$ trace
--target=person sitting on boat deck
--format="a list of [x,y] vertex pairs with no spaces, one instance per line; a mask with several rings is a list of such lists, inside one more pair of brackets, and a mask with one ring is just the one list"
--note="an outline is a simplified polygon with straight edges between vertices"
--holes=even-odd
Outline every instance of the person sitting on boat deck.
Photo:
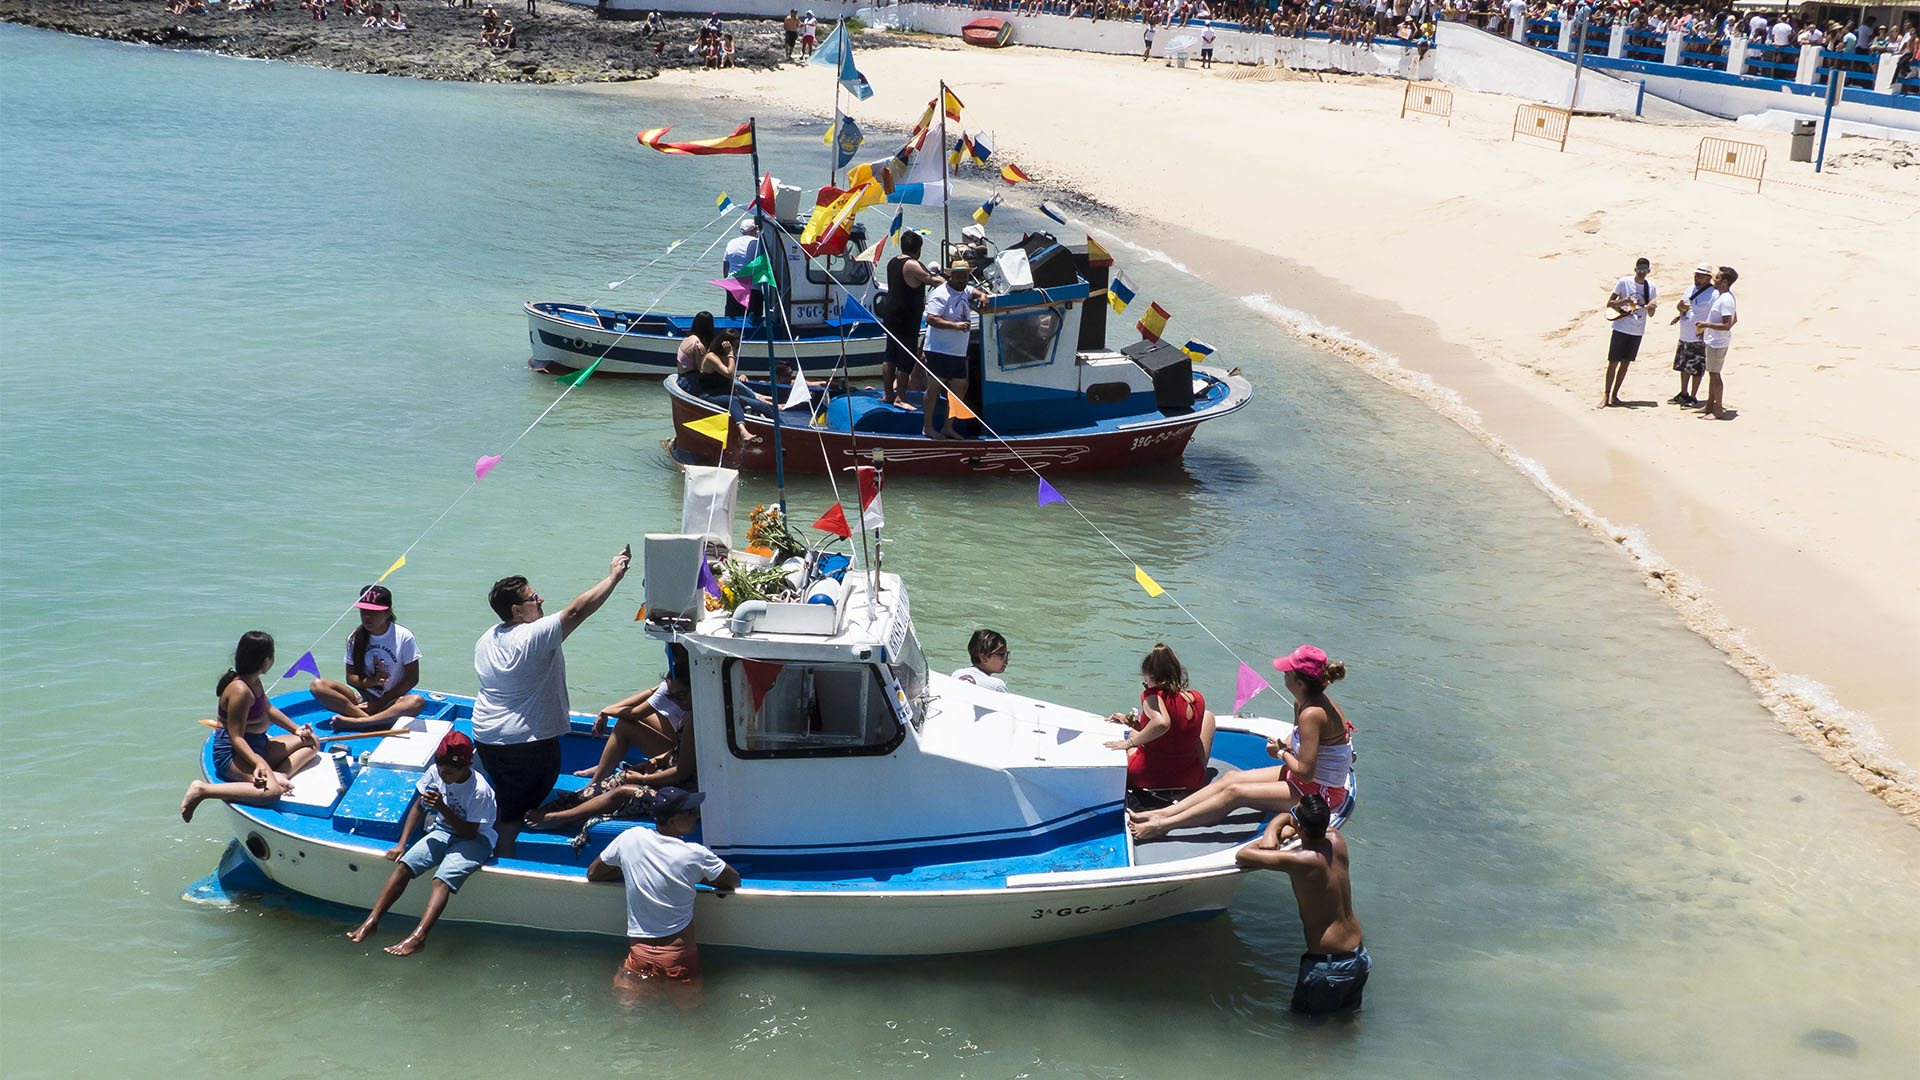
[[315,677],[309,687],[316,701],[335,714],[330,725],[336,731],[385,730],[400,718],[417,715],[424,707],[426,698],[411,692],[418,684],[421,653],[412,633],[398,623],[392,611],[392,593],[384,585],[374,584],[363,590],[356,604],[361,624],[348,637],[345,654],[345,683]]
[[1204,789],[1165,809],[1129,816],[1136,842],[1155,840],[1172,829],[1218,823],[1240,807],[1253,807],[1272,814],[1288,810],[1305,794],[1321,793],[1336,810],[1344,803],[1352,755],[1351,735],[1355,730],[1326,692],[1327,687],[1345,676],[1345,664],[1329,660],[1323,650],[1304,644],[1291,655],[1274,660],[1275,668],[1285,673],[1285,686],[1293,696],[1295,729],[1289,746],[1269,739],[1268,754],[1282,762],[1278,766],[1223,773]]
[[696,1000],[701,982],[701,958],[692,921],[698,884],[710,885],[722,897],[739,887],[740,874],[707,847],[684,839],[697,830],[704,794],[667,787],[656,798],[658,828],[630,828],[619,834],[589,866],[586,877],[594,882],[625,882],[629,950],[615,978],[615,989],[634,1000],[664,988]]
[[561,765],[560,737],[571,728],[562,642],[604,604],[629,568],[630,554],[624,550],[613,557],[607,576],[571,601],[559,615],[544,615],[542,598],[521,575],[499,579],[489,591],[488,602],[501,621],[484,632],[476,642],[474,664],[479,683],[472,710],[472,724],[479,755],[498,797],[498,855],[511,858],[525,812],[540,805],[557,781]]
[[[190,823],[199,804],[209,798],[231,803],[263,804],[275,800],[289,788],[292,776],[318,757],[318,745],[310,725],[297,726],[268,700],[260,678],[274,666],[275,642],[267,632],[255,630],[242,634],[235,651],[233,665],[216,684],[220,725],[212,735],[215,783],[196,780],[189,785],[180,808],[182,819]],[[292,735],[268,737],[269,724],[281,726]]]
[[[376,930],[382,917],[401,896],[413,878],[424,872],[435,871],[430,897],[417,927],[405,938],[384,950],[401,957],[424,949],[427,936],[455,892],[492,854],[496,837],[497,798],[487,779],[473,768],[474,743],[465,733],[454,731],[445,735],[436,748],[433,762],[415,784],[416,796],[404,819],[397,843],[383,857],[398,862],[366,919],[347,935],[353,941],[362,942]],[[434,815],[421,839],[409,847],[407,840],[426,811]]]
[[1010,660],[1010,651],[1007,640],[998,631],[982,628],[972,634],[968,643],[970,666],[953,671],[952,678],[998,692],[1007,692],[1008,688],[1004,680],[998,677],[1004,673]]
[[[612,774],[630,749],[637,749],[649,759],[669,757],[679,746],[690,715],[691,691],[687,675],[688,656],[683,645],[668,645],[668,671],[661,682],[654,687],[603,708],[598,714],[592,732],[593,738],[607,737],[607,744],[597,765],[574,773],[596,783]],[[613,721],[611,733],[607,730],[609,720]]]
[[573,842],[576,849],[584,846],[588,839],[585,830],[597,821],[607,819],[654,819],[655,800],[660,790],[677,787],[691,790],[697,787],[694,724],[682,725],[675,746],[635,767],[619,761],[609,774],[576,791],[562,793],[522,817],[525,827],[549,832],[578,830]]
[[1214,717],[1201,694],[1189,687],[1188,673],[1170,646],[1158,642],[1141,663],[1142,691],[1140,709],[1124,714],[1111,714],[1108,721],[1124,724],[1134,731],[1125,738],[1107,743],[1108,748],[1127,750],[1127,787],[1130,791],[1197,790],[1205,784],[1205,772],[1213,738]]
[[[1349,849],[1338,829],[1330,828],[1331,809],[1322,793],[1306,793],[1289,813],[1276,816],[1260,837],[1236,852],[1235,863],[1242,868],[1275,870],[1287,873],[1294,892],[1308,951],[1302,955],[1291,1005],[1291,1010],[1312,1015],[1359,1008],[1372,961],[1364,946],[1362,928],[1353,909],[1349,871]],[[1290,834],[1298,834],[1299,848],[1285,848]]]
[[740,379],[738,375],[739,333],[732,329],[719,334],[714,348],[701,361],[694,392],[708,401],[727,405],[733,426],[729,446],[742,446],[758,438],[748,433],[744,425],[744,413],[749,409],[763,416],[777,419],[778,410],[775,405]]
[[[964,402],[968,387],[968,353],[971,336],[970,307],[986,294],[970,286],[972,267],[964,261],[957,261],[946,269],[946,281],[928,293],[924,318],[927,326],[924,365],[931,378],[923,402],[923,436],[932,439],[960,439],[964,437],[955,429],[954,401]],[[933,426],[935,400],[944,393],[947,405],[943,426],[937,432]]]
[[882,323],[887,339],[882,375],[882,402],[911,410],[906,400],[909,380],[920,363],[920,332],[928,287],[941,284],[941,279],[929,271],[920,259],[924,239],[918,231],[902,230],[899,239],[899,253],[887,264],[887,301]]
[[676,359],[677,375],[683,389],[697,393],[697,380],[703,359],[717,346],[718,337],[711,311],[697,312],[691,321],[689,334],[683,339],[678,347]]

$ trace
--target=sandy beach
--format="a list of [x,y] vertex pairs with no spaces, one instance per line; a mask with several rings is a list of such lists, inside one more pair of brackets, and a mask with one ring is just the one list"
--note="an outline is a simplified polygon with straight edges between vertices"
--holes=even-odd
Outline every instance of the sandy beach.
[[[1909,815],[1920,815],[1920,677],[1909,659],[1920,647],[1920,441],[1910,419],[1920,402],[1920,353],[1904,288],[1920,238],[1920,164],[1912,148],[1848,138],[1830,144],[1825,174],[1788,160],[1788,136],[1722,122],[1667,124],[1578,117],[1563,154],[1543,143],[1509,141],[1516,98],[1456,91],[1454,122],[1398,119],[1403,83],[1355,78],[1248,79],[1246,69],[1184,70],[1127,58],[1031,49],[973,50],[939,41],[923,47],[863,50],[859,61],[878,93],[847,110],[865,124],[905,128],[944,76],[967,102],[967,123],[995,136],[996,159],[1016,162],[1042,182],[1000,192],[1028,206],[1063,188],[1095,197],[1128,218],[1128,236],[1272,314],[1277,326],[1342,355],[1455,419],[1603,537],[1751,682],[1761,702],[1824,757]],[[1740,320],[1726,368],[1728,420],[1718,422],[1664,403],[1674,394],[1672,304],[1701,260],[1739,269]],[[1610,325],[1599,314],[1608,290],[1644,254],[1664,298],[1618,408],[1598,409]],[[729,73],[670,72],[643,93],[677,92],[785,110],[829,92],[819,68]],[[1762,143],[1771,157],[1765,186],[1692,174],[1695,146],[1704,134]]]

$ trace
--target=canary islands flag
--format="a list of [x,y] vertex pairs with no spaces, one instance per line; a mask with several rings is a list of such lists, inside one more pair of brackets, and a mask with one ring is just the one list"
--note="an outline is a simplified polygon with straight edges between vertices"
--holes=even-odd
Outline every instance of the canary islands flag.
[[1169,315],[1158,303],[1151,303],[1149,310],[1135,325],[1146,341],[1159,342],[1164,331]]
[[1109,286],[1108,302],[1116,314],[1123,313],[1135,297],[1135,292],[1123,279],[1116,274]]

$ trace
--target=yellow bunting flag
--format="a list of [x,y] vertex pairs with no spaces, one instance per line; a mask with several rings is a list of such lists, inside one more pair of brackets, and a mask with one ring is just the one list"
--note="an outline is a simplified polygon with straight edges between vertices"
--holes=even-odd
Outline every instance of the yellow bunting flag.
[[382,582],[395,571],[405,566],[407,561],[405,555],[403,554],[376,579],[376,583]]
[[1150,576],[1136,564],[1134,574],[1136,582],[1145,590],[1150,597],[1156,597],[1162,594],[1165,590]]
[[731,419],[727,414],[722,413],[687,422],[684,426],[689,430],[705,436],[719,443],[724,450],[728,441]]
[[979,420],[978,416],[967,405],[964,400],[956,396],[947,395],[950,417],[954,419],[964,419]]

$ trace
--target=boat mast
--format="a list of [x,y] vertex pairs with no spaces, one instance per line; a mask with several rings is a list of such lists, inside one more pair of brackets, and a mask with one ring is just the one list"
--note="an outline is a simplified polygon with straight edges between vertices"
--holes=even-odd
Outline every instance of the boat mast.
[[[750,154],[753,185],[754,212],[760,238],[759,257],[766,258],[771,269],[772,259],[768,245],[779,228],[777,217],[773,222],[774,229],[769,230],[766,209],[760,196],[761,173],[758,158],[757,123],[755,118],[749,118]],[[777,284],[766,284],[767,295],[762,307],[763,331],[766,343],[769,379],[777,402],[781,400],[777,378],[777,370],[770,313],[780,299]],[[773,448],[776,476],[777,499],[783,520],[788,516],[784,488],[784,460],[781,445],[781,426],[780,408],[776,405],[773,420]],[[746,317],[750,322],[752,315],[750,306]],[[784,242],[782,242],[782,254],[784,259]],[[755,283],[756,291],[762,283]]]
[[834,79],[834,95],[833,112],[830,122],[830,149],[829,158],[830,172],[829,187],[837,187],[838,155],[838,144],[840,133],[840,99],[841,91],[840,72],[844,70],[846,52],[847,48],[845,21],[843,18],[836,26],[836,37],[839,55],[836,61],[836,69]]
[[940,111],[940,144],[937,151],[940,170],[942,174],[943,244],[940,256],[940,261],[943,271],[947,263],[951,232],[950,217],[950,189],[947,159],[949,152],[947,138],[946,111],[947,89],[946,85],[942,79],[939,84],[940,91],[937,106]]

